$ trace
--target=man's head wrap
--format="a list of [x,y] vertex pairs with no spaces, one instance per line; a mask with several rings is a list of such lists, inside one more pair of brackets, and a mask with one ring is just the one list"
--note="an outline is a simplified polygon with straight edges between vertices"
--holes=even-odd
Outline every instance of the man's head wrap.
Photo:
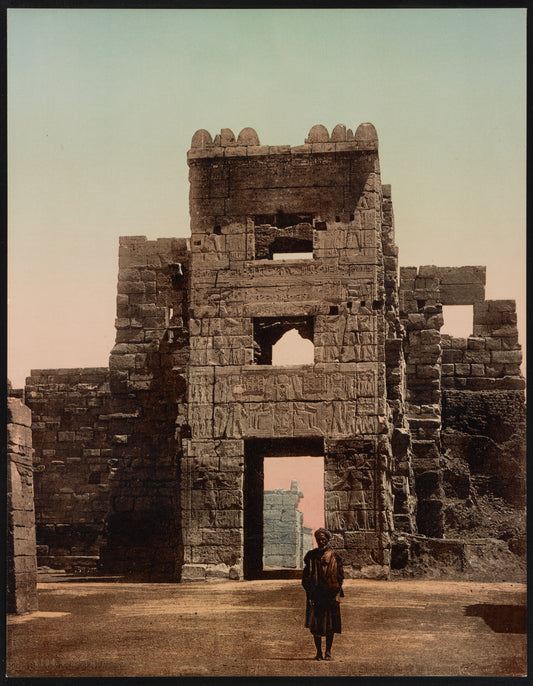
[[314,533],[315,538],[317,538],[321,534],[325,535],[328,540],[328,542],[331,538],[331,534],[327,529],[323,528],[318,528]]

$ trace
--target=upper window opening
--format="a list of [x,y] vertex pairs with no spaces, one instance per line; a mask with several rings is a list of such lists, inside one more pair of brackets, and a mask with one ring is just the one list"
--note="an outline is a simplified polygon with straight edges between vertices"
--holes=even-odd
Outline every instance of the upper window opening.
[[[272,317],[260,318],[254,318],[253,322],[254,334],[254,363],[264,365],[314,364],[313,323],[313,317],[301,317],[290,317],[276,318]],[[290,332],[291,336],[286,339],[285,335]],[[280,346],[276,346],[279,340]]]
[[292,329],[284,334],[272,348],[272,364],[278,366],[284,366],[310,364],[314,364],[314,346],[313,342],[302,337],[296,329]]
[[313,259],[313,223],[314,219],[312,215],[282,213],[281,211],[274,215],[258,215],[254,216],[255,228],[255,259],[268,259],[272,260],[287,259]]
[[473,327],[473,305],[450,305],[442,307],[442,311],[444,323],[440,330],[440,334],[450,335],[457,338],[465,338],[472,335]]

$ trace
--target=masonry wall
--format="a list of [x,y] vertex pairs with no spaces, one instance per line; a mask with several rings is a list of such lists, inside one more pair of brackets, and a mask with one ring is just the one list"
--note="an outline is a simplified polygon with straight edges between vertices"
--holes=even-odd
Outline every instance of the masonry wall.
[[270,567],[303,568],[303,557],[308,550],[305,546],[309,541],[309,535],[304,538],[304,534],[311,534],[311,530],[303,525],[303,513],[298,510],[299,502],[303,496],[298,487],[298,482],[294,480],[291,483],[291,490],[278,489],[264,492],[264,498],[263,513],[264,517],[263,546],[263,564]]
[[39,565],[75,571],[95,571],[102,539],[104,521],[109,505],[109,475],[113,465],[108,435],[110,404],[109,371],[106,367],[105,368],[33,370],[26,382],[26,401],[33,414],[32,430],[34,450],[36,527]]
[[[525,504],[525,382],[520,370],[522,355],[518,340],[515,305],[512,300],[484,300],[485,267],[445,267],[401,268],[400,310],[406,331],[405,354],[407,365],[407,399],[417,499],[417,532],[432,537],[460,538],[501,537],[508,542],[512,553],[524,555],[524,518],[520,508]],[[439,334],[443,321],[442,306],[473,305],[472,335],[462,338]]]
[[466,338],[443,337],[443,449],[451,458],[460,459],[468,465],[471,488],[478,494],[489,493],[517,506],[525,505],[526,481],[525,439],[526,435],[525,380],[521,374],[522,352],[519,343],[514,300],[489,300],[474,304],[473,314],[473,335]]
[[7,589],[6,606],[7,612],[19,614],[31,612],[38,610],[36,585],[37,580],[35,522],[33,491],[32,437],[31,432],[31,410],[17,397],[8,397],[7,402]]
[[[386,394],[389,410],[389,438],[393,456],[391,463],[392,491],[388,494],[389,508],[393,513],[393,528],[396,532],[417,533],[416,511],[417,502],[413,461],[413,450],[409,422],[409,406],[407,402],[407,382],[406,349],[405,342],[407,335],[405,326],[401,319],[399,291],[400,285],[398,266],[398,248],[395,242],[394,217],[390,185],[383,185],[382,243],[384,270],[385,302],[385,339],[384,344],[386,368]],[[405,308],[405,297],[401,304]]]
[[[237,139],[226,128],[213,140],[205,130],[195,133],[188,158],[190,170],[191,251],[189,403],[188,407],[191,436],[185,443],[182,491],[185,573],[192,578],[204,578],[213,566],[226,569],[229,574],[252,577],[261,571],[246,566],[247,548],[260,522],[246,525],[247,473],[260,470],[262,456],[245,453],[244,440],[278,438],[296,442],[306,437],[321,439],[325,461],[326,525],[334,532],[333,543],[344,551],[347,574],[387,574],[389,550],[388,536],[392,523],[390,488],[391,451],[385,392],[385,291],[381,232],[383,196],[380,183],[377,138],[372,125],[363,125],[353,134],[340,125],[330,135],[323,126],[314,126],[303,146],[260,146],[256,132],[246,128]],[[300,367],[272,367],[268,347],[292,325],[314,342],[314,364]],[[313,258],[280,262],[268,258],[267,241],[276,246],[306,244],[312,248]]]
[[101,567],[103,571],[148,580],[176,580],[180,578],[182,558],[180,480],[181,432],[185,421],[184,402],[186,386],[186,367],[189,357],[188,343],[189,329],[187,317],[188,241],[184,239],[159,239],[152,241],[142,237],[120,238],[116,329],[116,343],[110,355],[111,404],[107,422],[113,465],[110,476],[110,509],[106,524],[106,539],[101,551]]

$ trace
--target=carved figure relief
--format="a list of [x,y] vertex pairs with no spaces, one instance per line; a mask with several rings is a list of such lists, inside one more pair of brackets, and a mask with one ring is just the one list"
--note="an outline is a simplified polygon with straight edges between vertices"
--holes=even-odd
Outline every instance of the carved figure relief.
[[231,488],[231,485],[225,480],[223,476],[216,468],[207,466],[199,466],[196,471],[197,475],[192,484],[193,489],[202,489],[204,493],[204,497],[203,504],[208,513],[209,522],[210,526],[215,526],[216,522],[217,507],[217,490],[221,488]]
[[292,398],[293,385],[293,380],[291,376],[286,375],[282,375],[278,377],[278,382],[276,385],[276,400],[281,401],[286,401]]
[[371,397],[375,396],[376,392],[375,385],[375,375],[373,371],[364,371],[357,375],[356,383],[357,385],[357,396],[362,397],[366,396]]
[[320,422],[318,416],[319,409],[315,404],[296,402],[294,405],[294,426],[295,432],[320,431]]
[[202,438],[211,436],[212,430],[212,410],[210,405],[195,405],[189,404],[189,423],[191,427],[192,435],[195,438]]
[[245,435],[247,426],[248,413],[244,405],[237,403],[229,403],[226,405],[216,405],[214,411],[214,431],[216,437],[226,437],[239,438]]
[[356,418],[356,423],[355,430],[356,434],[373,434],[378,433],[378,429],[376,416],[372,415],[358,415]]
[[281,436],[290,436],[292,433],[292,410],[291,403],[277,403],[275,407],[274,418],[274,434]]
[[274,415],[273,406],[268,403],[261,403],[250,408],[250,427],[253,431],[253,434],[257,436],[272,436],[274,428]]
[[210,375],[195,374],[195,375],[191,377],[189,389],[189,401],[193,403],[206,404],[211,402],[212,398],[212,376]]
[[332,486],[332,490],[345,490],[349,492],[348,507],[348,512],[344,514],[344,518],[345,528],[351,530],[367,530],[371,528],[368,509],[367,498],[367,491],[373,487],[373,478],[371,469],[367,466],[364,455],[358,455],[356,458],[356,463],[347,467],[344,471],[341,476]]
[[224,238],[223,236],[214,234],[209,234],[204,236],[200,250],[203,253],[214,253],[218,256],[223,253],[223,249],[222,242]]
[[346,433],[350,423],[349,408],[344,402],[333,402],[333,408],[331,430],[331,434],[342,434]]

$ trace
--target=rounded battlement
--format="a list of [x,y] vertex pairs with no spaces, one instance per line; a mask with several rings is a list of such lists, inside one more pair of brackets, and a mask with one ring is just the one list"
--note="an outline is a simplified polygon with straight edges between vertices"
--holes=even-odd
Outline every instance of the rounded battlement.
[[203,129],[197,130],[192,139],[191,148],[188,154],[188,159],[219,157],[247,157],[277,154],[303,154],[327,152],[347,152],[356,150],[377,151],[378,147],[378,137],[375,127],[370,123],[359,124],[354,137],[353,131],[342,124],[337,124],[333,129],[330,136],[327,128],[321,124],[312,125],[304,144],[299,146],[280,145],[270,146],[260,144],[259,137],[255,129],[248,127],[243,128],[236,139],[232,129],[224,128],[213,139],[209,132]]
[[377,132],[373,124],[369,123],[361,123],[358,127],[355,133],[355,141],[363,143],[374,143],[377,145],[378,141],[378,137]]
[[312,143],[316,143],[329,142],[330,140],[329,134],[327,128],[320,124],[319,124],[312,127],[309,133],[308,137],[305,141],[306,144]]
[[191,149],[201,148],[205,148],[213,145],[213,141],[211,136],[209,132],[204,129],[200,129],[194,134],[191,143]]
[[240,145],[250,146],[259,146],[260,144],[258,135],[254,129],[250,127],[245,127],[240,133],[238,137],[237,143]]

